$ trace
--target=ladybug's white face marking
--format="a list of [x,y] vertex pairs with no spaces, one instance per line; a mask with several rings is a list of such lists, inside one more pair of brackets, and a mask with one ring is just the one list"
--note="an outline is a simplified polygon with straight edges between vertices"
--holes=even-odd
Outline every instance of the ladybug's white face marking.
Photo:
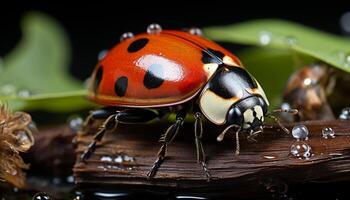
[[253,125],[254,127],[255,123],[259,123],[258,125],[262,124],[264,120],[264,116],[263,111],[261,107],[262,106],[257,105],[250,109],[248,109],[243,113],[244,119],[243,128],[245,129],[254,128],[256,128],[251,126]]
[[227,113],[232,105],[233,104],[238,100],[234,98],[229,99],[225,99],[217,95],[213,92],[210,90],[204,90],[201,95],[199,104],[202,112],[207,118],[209,120],[214,123],[218,125],[224,124],[226,121],[226,117]]
[[235,62],[232,58],[228,56],[224,56],[223,59],[223,63],[229,66],[239,66],[238,63]]
[[209,64],[204,64],[203,67],[204,70],[207,74],[208,79],[212,76],[217,69],[219,65],[216,63],[207,63]]

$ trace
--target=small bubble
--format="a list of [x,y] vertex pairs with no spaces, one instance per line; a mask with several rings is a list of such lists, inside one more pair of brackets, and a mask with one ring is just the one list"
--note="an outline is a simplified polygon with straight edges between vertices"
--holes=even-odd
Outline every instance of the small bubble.
[[29,90],[23,89],[21,91],[20,89],[17,93],[18,98],[19,97],[26,98],[30,97],[31,94]]
[[0,90],[0,94],[6,96],[12,95],[16,95],[17,88],[14,85],[8,84],[1,86]]
[[69,183],[74,183],[74,179],[75,180],[73,175],[68,176],[66,178],[66,182]]
[[350,33],[350,12],[347,12],[343,14],[340,19],[340,25],[344,32],[345,31],[346,33]]
[[97,166],[98,169],[102,169],[103,171],[107,171],[107,168],[104,166]]
[[34,143],[34,139],[32,135],[25,130],[15,130],[14,132],[14,136],[15,134],[17,140],[16,141],[16,149],[19,151],[24,152],[28,150]]
[[343,108],[338,118],[341,120],[349,120],[350,118],[350,107],[345,107],[347,108]]
[[328,127],[322,129],[322,134],[323,138],[327,139],[330,138],[335,138],[335,133],[332,128]]
[[[288,122],[293,122],[294,120],[293,115],[292,115],[289,113],[285,112],[281,112],[280,114],[283,119]],[[283,110],[290,110],[292,109],[290,104],[286,102],[283,102],[280,107]]]
[[105,58],[108,52],[109,51],[105,49],[105,50],[100,51],[98,54],[98,59],[99,61]]
[[297,39],[296,38],[291,36],[287,36],[285,39],[285,43],[286,42],[288,46],[292,46],[296,44],[297,44]]
[[13,176],[16,176],[18,172],[14,167],[15,166],[10,166],[12,167],[8,167],[5,171],[7,171],[5,172]]
[[306,142],[302,141],[297,141],[291,145],[290,150],[291,155],[300,159],[307,159],[311,157],[312,155],[311,148]]
[[147,33],[152,34],[157,34],[161,32],[162,31],[162,27],[158,24],[155,23],[151,24],[147,27]]
[[271,33],[270,32],[262,31],[259,33],[259,40],[260,44],[265,46],[266,45],[270,44],[272,37]]
[[102,156],[100,159],[100,161],[105,162],[112,162],[113,159],[109,156]]
[[35,200],[51,200],[52,198],[47,193],[43,192],[38,192],[40,193],[35,194],[32,199]]
[[69,126],[72,130],[77,131],[81,129],[83,125],[84,121],[80,116],[73,116],[68,119]]
[[127,32],[123,33],[120,37],[120,42],[121,42],[134,37],[134,34],[131,32]]
[[193,28],[190,28],[188,32],[193,35],[197,35],[201,36],[203,34],[201,29],[196,27],[191,27]]
[[134,158],[130,156],[126,155],[123,156],[125,157],[123,157],[125,162],[133,162],[134,160]]
[[124,161],[122,156],[118,155],[120,156],[117,156],[114,160],[114,162],[118,163],[122,163]]
[[264,158],[269,159],[275,159],[277,157],[273,156],[263,156]]
[[350,65],[350,54],[347,54],[345,57],[346,63],[349,67]]
[[292,130],[292,136],[296,139],[298,140],[303,139],[307,140],[309,133],[309,132],[306,126],[304,125],[299,124],[299,125],[294,126]]

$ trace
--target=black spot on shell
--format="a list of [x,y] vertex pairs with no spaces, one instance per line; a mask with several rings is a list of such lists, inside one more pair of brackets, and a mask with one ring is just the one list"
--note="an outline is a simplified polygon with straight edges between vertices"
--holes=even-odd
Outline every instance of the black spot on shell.
[[114,87],[115,91],[115,92],[119,97],[120,95],[120,97],[125,95],[127,89],[128,83],[128,78],[126,76],[122,76],[120,77],[116,80]]
[[129,53],[133,53],[138,51],[145,47],[149,41],[149,39],[145,38],[141,38],[139,39],[138,39],[134,41],[129,45],[127,50],[128,50]]
[[222,52],[215,50],[208,48],[210,49],[204,50],[202,50],[202,56],[201,60],[204,64],[213,63],[222,64],[222,60],[225,55]]
[[238,67],[233,67],[228,70],[224,68],[220,68],[213,77],[210,82],[209,85],[211,91],[225,99],[234,97],[236,96],[248,88],[257,88],[258,86],[256,82],[252,77],[245,69]]
[[97,91],[98,93],[98,88],[100,83],[102,79],[103,73],[103,67],[101,66],[99,66],[96,73],[93,86],[93,89],[96,95]]
[[158,88],[164,81],[164,71],[162,66],[158,64],[154,64],[149,67],[148,68],[144,77],[144,86],[149,89],[151,89]]

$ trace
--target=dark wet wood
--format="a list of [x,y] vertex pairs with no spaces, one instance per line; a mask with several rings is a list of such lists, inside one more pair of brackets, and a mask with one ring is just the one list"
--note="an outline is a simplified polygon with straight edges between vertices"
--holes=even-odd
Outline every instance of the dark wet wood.
[[75,147],[72,141],[76,135],[74,131],[67,126],[61,125],[62,126],[43,127],[39,127],[39,133],[34,135],[35,143],[28,153],[23,155],[27,163],[30,163],[30,174],[38,174],[42,175],[45,174],[50,175],[54,177],[64,177],[68,176],[72,174],[72,168],[74,164],[75,160]]
[[[126,125],[120,125],[115,133],[109,133],[98,146],[93,156],[84,163],[77,162],[74,167],[74,173],[78,186],[88,188],[95,188],[99,186],[105,188],[131,188],[160,186],[158,188],[197,191],[207,191],[205,192],[224,190],[235,193],[237,188],[241,192],[248,188],[251,192],[259,190],[258,184],[265,189],[271,187],[272,182],[282,180],[290,183],[315,182],[313,181],[330,182],[350,179],[350,121],[339,121],[317,121],[303,122],[308,128],[310,132],[309,140],[305,142],[312,147],[312,156],[308,159],[299,159],[290,155],[290,147],[296,141],[291,135],[287,135],[277,127],[266,128],[263,134],[259,135],[256,143],[249,143],[245,138],[241,136],[241,152],[240,156],[234,156],[235,145],[233,131],[225,137],[224,141],[220,143],[215,140],[222,129],[216,126],[207,124],[204,128],[205,135],[203,143],[208,160],[207,164],[213,178],[211,182],[207,182],[199,164],[196,163],[193,125],[189,123],[184,126],[177,137],[168,148],[167,158],[162,165],[155,178],[149,180],[146,175],[153,163],[160,145],[157,140],[170,124]],[[77,158],[92,139],[92,134],[86,134],[78,137]],[[321,132],[323,127],[330,127],[336,132],[336,137],[331,139],[323,139]],[[132,161],[118,162],[119,156],[127,156],[132,157]],[[117,162],[113,161],[117,157]]]

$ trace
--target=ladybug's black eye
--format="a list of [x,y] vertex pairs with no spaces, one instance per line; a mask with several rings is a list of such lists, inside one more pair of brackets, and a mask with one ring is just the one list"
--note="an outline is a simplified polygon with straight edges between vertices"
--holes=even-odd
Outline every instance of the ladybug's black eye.
[[241,112],[239,108],[235,106],[233,107],[231,107],[227,114],[226,118],[226,122],[228,125],[235,124],[241,126],[243,123],[243,117]]

